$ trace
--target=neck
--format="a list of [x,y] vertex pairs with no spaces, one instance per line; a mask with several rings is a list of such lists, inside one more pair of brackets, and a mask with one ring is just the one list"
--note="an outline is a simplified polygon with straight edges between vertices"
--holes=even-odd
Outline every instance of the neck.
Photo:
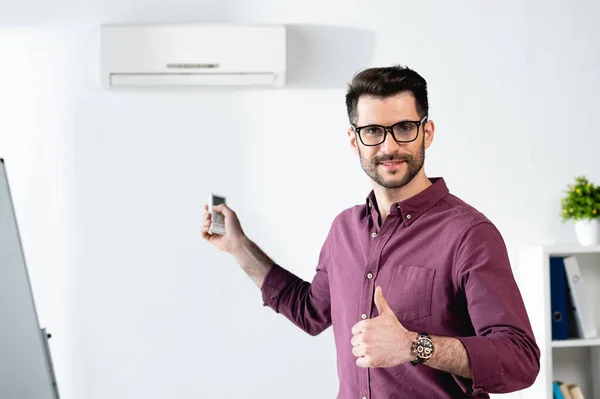
[[390,212],[390,209],[393,203],[405,200],[423,191],[432,184],[425,174],[424,169],[421,169],[419,172],[409,183],[402,187],[393,189],[385,188],[374,182],[373,183],[373,188],[380,213],[382,222],[386,219]]

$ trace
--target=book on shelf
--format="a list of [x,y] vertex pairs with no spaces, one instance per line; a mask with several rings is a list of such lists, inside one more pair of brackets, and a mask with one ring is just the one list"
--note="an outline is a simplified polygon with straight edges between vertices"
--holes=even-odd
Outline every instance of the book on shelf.
[[567,296],[567,288],[566,274],[563,259],[559,257],[550,257],[550,284],[551,306],[551,312],[552,340],[561,340],[569,338],[568,329]]
[[576,384],[568,384],[558,380],[554,380],[553,383],[553,399],[585,399],[582,391],[580,387]]
[[579,264],[575,256],[568,256],[564,257],[550,257],[550,285],[552,340],[563,340],[571,338],[579,338],[588,339],[597,337],[598,333],[593,309],[586,293]]

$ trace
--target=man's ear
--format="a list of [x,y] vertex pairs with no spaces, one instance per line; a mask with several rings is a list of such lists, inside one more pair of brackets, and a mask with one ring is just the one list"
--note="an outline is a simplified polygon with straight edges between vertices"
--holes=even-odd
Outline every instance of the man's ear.
[[428,120],[423,127],[425,137],[424,138],[424,145],[426,149],[430,146],[433,140],[435,131],[435,125],[433,121],[429,120]]
[[356,134],[352,128],[347,129],[347,133],[350,143],[352,149],[355,154],[358,155],[358,147],[357,138]]

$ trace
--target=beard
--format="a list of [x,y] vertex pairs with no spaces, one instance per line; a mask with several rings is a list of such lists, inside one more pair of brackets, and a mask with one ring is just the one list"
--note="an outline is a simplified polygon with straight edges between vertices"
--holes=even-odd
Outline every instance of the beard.
[[[374,181],[381,186],[388,189],[397,189],[402,187],[411,182],[422,168],[424,164],[425,153],[424,140],[422,140],[420,148],[415,155],[405,154],[382,154],[373,156],[369,159],[365,158],[359,148],[359,154],[361,165],[366,174]],[[378,166],[384,162],[391,162],[393,161],[404,161],[407,167],[405,171],[400,170],[385,172],[386,176],[381,175],[378,170]]]

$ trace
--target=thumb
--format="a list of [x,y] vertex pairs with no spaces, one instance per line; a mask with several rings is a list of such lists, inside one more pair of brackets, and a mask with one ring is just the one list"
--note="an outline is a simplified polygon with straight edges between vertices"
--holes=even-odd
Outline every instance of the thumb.
[[388,314],[394,314],[392,310],[384,297],[382,292],[382,288],[379,286],[377,287],[376,287],[374,299],[377,308],[380,316]]
[[212,207],[213,211],[215,211],[221,213],[226,217],[232,214],[233,211],[225,204],[220,204]]
[[242,229],[239,226],[239,221],[236,212],[230,208],[227,204],[220,204],[212,207],[214,211],[222,213],[225,219],[226,226],[230,226],[230,229]]

